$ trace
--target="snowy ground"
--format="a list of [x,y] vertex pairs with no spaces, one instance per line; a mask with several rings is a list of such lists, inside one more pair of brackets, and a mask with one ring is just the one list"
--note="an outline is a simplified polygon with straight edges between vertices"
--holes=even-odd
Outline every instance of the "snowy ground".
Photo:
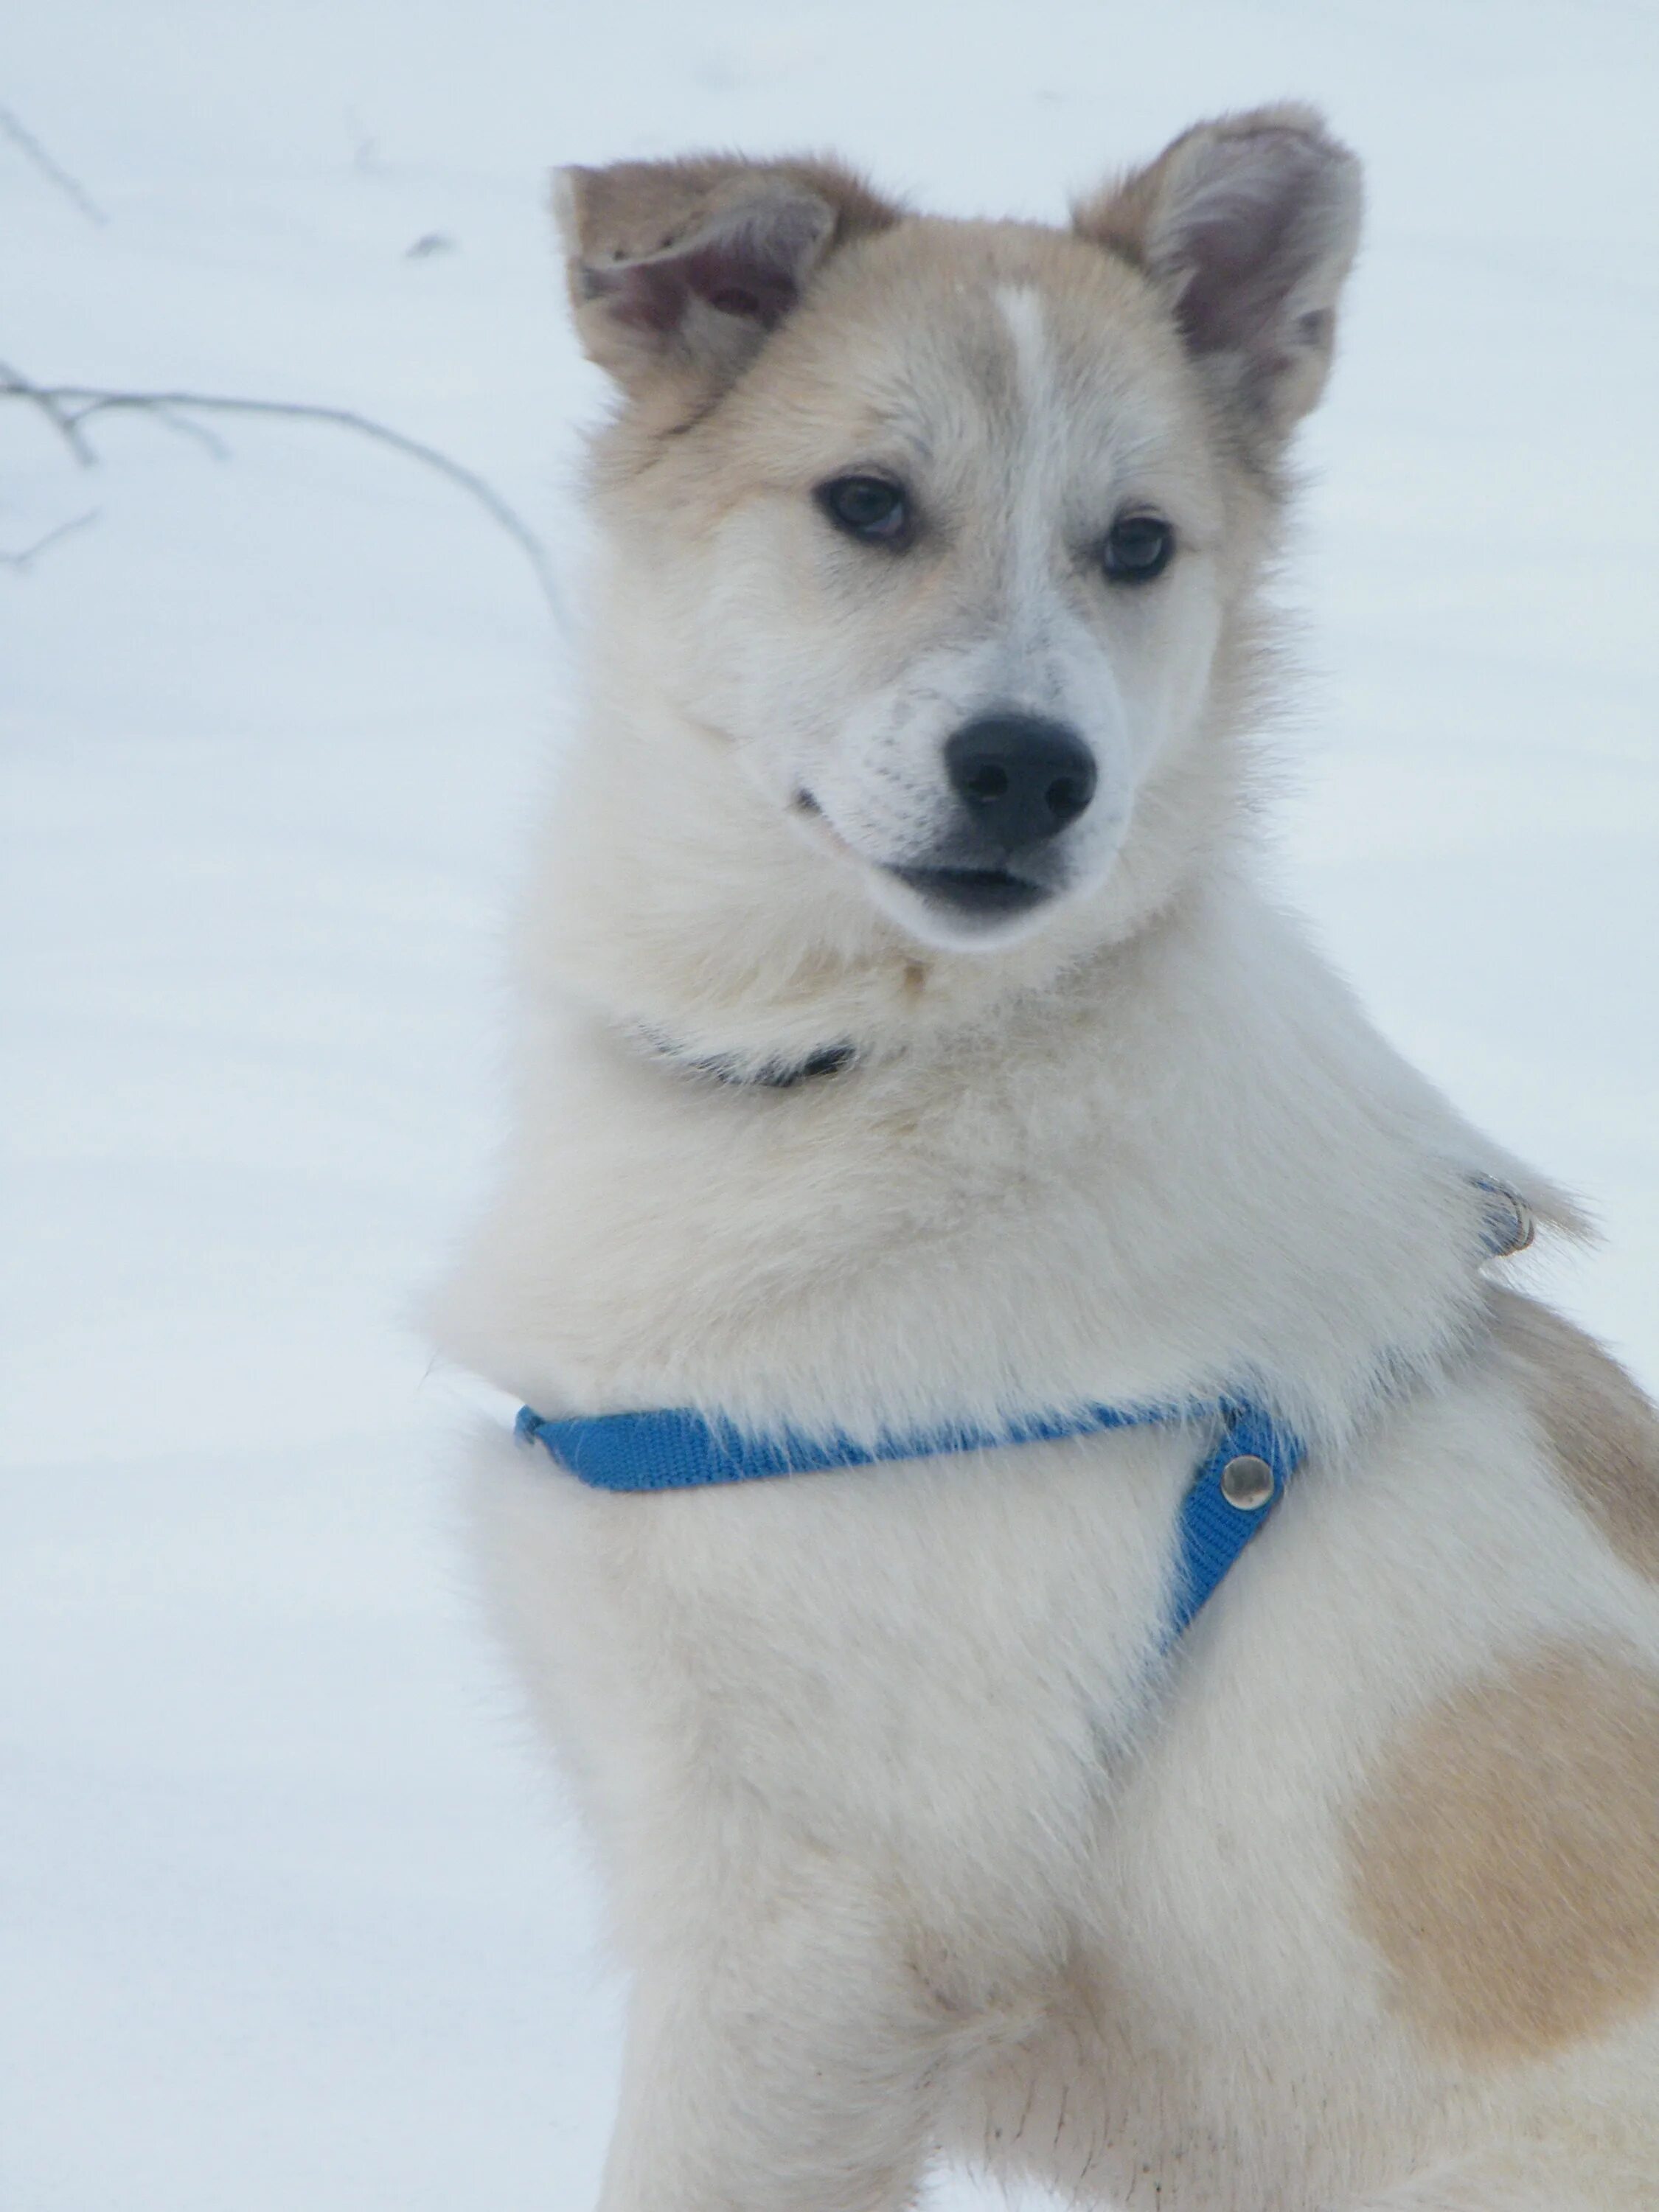
[[[0,1643],[0,2200],[10,2212],[507,2212],[588,2202],[611,2095],[617,1999],[593,1953],[591,1883],[468,1607],[449,1533],[441,1440],[465,1386],[433,1373],[404,1316],[466,1204],[492,1131],[497,921],[559,716],[565,655],[520,552],[453,487],[340,431],[221,422],[228,459],[155,420],[106,418],[84,471],[39,418],[0,405],[0,555],[95,516],[0,579],[9,804],[10,1311]],[[1634,0],[732,0],[574,9],[561,0],[65,0],[10,12],[0,102],[81,180],[97,223],[0,135],[0,356],[40,380],[246,392],[354,406],[444,447],[497,483],[570,564],[572,429],[599,397],[562,329],[540,205],[544,165],[707,144],[836,144],[938,206],[1036,213],[1205,110],[1295,91],[1320,98],[1371,163],[1374,216],[1335,391],[1316,430],[1301,600],[1312,667],[1284,845],[1284,876],[1397,1037],[1496,1132],[1595,1199],[1610,1243],[1559,1291],[1659,1382],[1659,1044],[1652,982],[1659,892],[1653,605],[1659,513],[1653,153],[1659,16]]]

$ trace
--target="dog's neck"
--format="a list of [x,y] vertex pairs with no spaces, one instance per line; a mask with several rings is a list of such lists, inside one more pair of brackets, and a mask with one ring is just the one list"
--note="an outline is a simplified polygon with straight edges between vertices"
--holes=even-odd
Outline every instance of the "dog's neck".
[[[994,959],[918,953],[819,857],[793,844],[735,775],[690,774],[697,732],[638,748],[624,729],[574,763],[523,936],[528,988],[516,1125],[496,1200],[436,1317],[447,1348],[548,1413],[688,1404],[817,1425],[879,1421],[897,1429],[1073,1402],[1159,1402],[1254,1383],[1307,1435],[1334,1434],[1375,1395],[1463,1343],[1479,1310],[1482,1220],[1472,1174],[1493,1173],[1522,1188],[1545,1219],[1571,1215],[1520,1165],[1479,1137],[1374,1033],[1340,986],[1217,836],[1119,939],[1066,921]],[[857,1047],[857,1064],[787,1089],[691,1079],[641,1048],[641,1024],[672,1039],[676,1054],[795,1066],[831,1043]],[[664,805],[630,804],[648,752]]]

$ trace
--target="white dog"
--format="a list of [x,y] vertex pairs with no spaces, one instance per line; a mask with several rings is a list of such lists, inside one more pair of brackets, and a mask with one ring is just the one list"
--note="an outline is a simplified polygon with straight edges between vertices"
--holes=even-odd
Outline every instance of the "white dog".
[[1285,106],[1202,125],[1053,229],[912,216],[827,161],[704,159],[568,172],[559,199],[580,335],[623,395],[592,469],[605,557],[586,717],[526,917],[517,1122],[495,1201],[441,1304],[441,1340],[540,1417],[481,1445],[478,1520],[493,1598],[599,1839],[635,1997],[605,2212],[891,2212],[940,2151],[1127,2212],[1628,2212],[1659,2205],[1659,1472],[1649,1407],[1595,1346],[1498,1279],[1528,1224],[1572,1231],[1571,1207],[1472,1129],[1383,1042],[1257,878],[1250,769],[1269,660],[1261,591],[1285,504],[1285,443],[1323,383],[1360,208],[1357,164],[1308,111]]

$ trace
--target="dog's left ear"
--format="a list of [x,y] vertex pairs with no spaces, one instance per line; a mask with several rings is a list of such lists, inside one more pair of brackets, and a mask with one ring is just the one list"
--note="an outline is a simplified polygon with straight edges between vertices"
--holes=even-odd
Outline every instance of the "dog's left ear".
[[562,169],[554,178],[554,209],[565,249],[573,313],[587,354],[634,396],[653,386],[701,396],[732,380],[752,358],[769,332],[793,308],[816,270],[841,243],[890,226],[900,213],[833,161],[806,159],[763,163],[715,156]]
[[1319,398],[1334,348],[1336,301],[1358,246],[1362,199],[1359,164],[1310,108],[1286,104],[1206,122],[1182,135],[1149,167],[1116,181],[1073,210],[1077,233],[1121,254],[1143,270],[1166,296],[1190,353],[1253,442],[1276,446]]

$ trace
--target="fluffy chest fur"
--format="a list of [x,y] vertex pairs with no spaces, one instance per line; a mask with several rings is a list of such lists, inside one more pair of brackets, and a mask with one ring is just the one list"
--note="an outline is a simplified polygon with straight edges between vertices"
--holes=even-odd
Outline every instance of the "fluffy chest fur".
[[901,1046],[809,1089],[740,1091],[655,1060],[589,1017],[554,1012],[513,1175],[467,1257],[449,1301],[451,1340],[496,1380],[549,1411],[675,1403],[861,1432],[1095,1401],[1156,1404],[1254,1386],[1314,1435],[1339,1433],[1378,1395],[1459,1347],[1477,1302],[1484,1231],[1475,1173],[1522,1174],[1383,1046],[1292,929],[1243,882],[1223,880],[1113,958],[1099,958],[1002,1009],[997,1030]]

